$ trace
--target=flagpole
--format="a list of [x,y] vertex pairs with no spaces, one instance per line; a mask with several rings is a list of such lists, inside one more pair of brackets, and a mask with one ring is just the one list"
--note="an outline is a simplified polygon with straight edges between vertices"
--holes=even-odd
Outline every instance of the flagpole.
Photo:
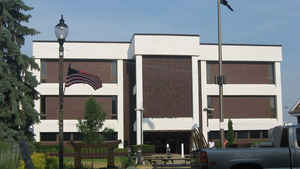
[[220,142],[221,148],[225,148],[224,141],[224,125],[223,108],[223,89],[224,77],[222,74],[222,40],[221,23],[221,9],[220,4],[221,6],[221,0],[218,0],[218,37],[218,48],[219,70],[219,74],[217,80],[217,82],[219,86],[219,106],[220,116],[219,120],[220,132]]

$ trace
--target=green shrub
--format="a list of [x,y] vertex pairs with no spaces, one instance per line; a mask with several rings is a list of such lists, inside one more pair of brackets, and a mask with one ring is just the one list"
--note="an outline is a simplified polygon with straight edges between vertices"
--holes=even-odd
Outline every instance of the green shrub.
[[[35,169],[45,169],[46,167],[46,163],[45,154],[41,153],[33,153],[31,156],[32,161]],[[25,169],[25,164],[23,160],[21,160],[18,169]]]
[[133,166],[134,165],[134,161],[130,158],[126,157],[120,157],[121,168],[124,169],[130,166]]
[[47,156],[46,161],[46,168],[44,169],[58,169],[58,158],[56,157],[51,156]]
[[234,136],[235,138],[233,127],[233,123],[231,119],[229,119],[228,124],[228,133],[227,131],[226,139],[228,140],[228,144],[229,146],[234,144],[234,138],[235,140]]
[[132,152],[137,152],[137,149],[140,148],[142,149],[142,152],[150,153],[154,153],[155,151],[155,146],[154,145],[150,145],[145,144],[141,145],[135,145],[131,146],[132,148]]
[[[38,153],[34,152],[31,156],[32,161],[35,169],[58,169],[58,161],[57,157],[48,156],[43,153]],[[25,164],[23,160],[20,160],[20,163],[18,169],[25,169]]]

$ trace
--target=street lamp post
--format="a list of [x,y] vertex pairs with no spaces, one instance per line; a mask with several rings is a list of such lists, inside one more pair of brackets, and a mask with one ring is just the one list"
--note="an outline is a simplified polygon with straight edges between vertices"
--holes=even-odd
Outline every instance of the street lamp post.
[[220,120],[219,124],[220,128],[220,143],[222,148],[225,148],[224,141],[224,124],[223,107],[223,89],[224,77],[222,74],[222,41],[221,24],[221,9],[220,4],[221,6],[221,0],[218,0],[218,46],[219,64],[219,74],[217,78],[217,82],[219,86],[219,102]]
[[63,130],[63,103],[64,99],[63,84],[63,64],[64,50],[63,45],[68,34],[68,27],[64,22],[63,16],[61,14],[61,18],[59,22],[55,27],[55,34],[57,38],[59,45],[59,73],[58,71],[59,79],[59,123],[59,169],[63,169],[63,157],[64,151],[63,153],[64,146],[63,141],[64,143]]

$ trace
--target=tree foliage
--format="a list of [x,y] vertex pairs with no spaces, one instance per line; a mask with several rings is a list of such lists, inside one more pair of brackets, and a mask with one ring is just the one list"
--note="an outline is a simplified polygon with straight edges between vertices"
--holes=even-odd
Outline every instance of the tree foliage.
[[234,135],[233,124],[231,119],[229,119],[228,124],[228,131],[227,136],[228,144],[230,145],[234,144]]
[[22,0],[0,0],[0,9],[3,9],[0,15],[0,140],[17,141],[23,136],[32,140],[33,136],[29,129],[33,124],[39,122],[39,114],[34,108],[34,99],[38,99],[38,94],[34,88],[38,85],[38,83],[35,77],[32,73],[32,70],[39,69],[33,58],[21,53],[20,49],[24,44],[26,35],[34,35],[38,33],[36,30],[23,25],[24,22],[28,22],[31,17],[27,12],[33,9],[25,4]]
[[106,113],[103,111],[101,106],[99,105],[94,97],[90,97],[85,103],[85,107],[84,120],[78,120],[78,124],[77,127],[82,134],[83,138],[83,142],[84,141],[87,143],[94,143],[101,142],[103,139],[99,132],[103,125],[105,119]]

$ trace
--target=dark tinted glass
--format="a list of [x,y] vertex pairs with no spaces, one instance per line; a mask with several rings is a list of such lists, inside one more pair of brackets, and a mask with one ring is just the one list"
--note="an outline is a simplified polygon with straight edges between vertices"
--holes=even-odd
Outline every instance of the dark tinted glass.
[[220,139],[220,135],[219,131],[210,131],[208,134],[208,138],[209,140]]
[[46,81],[46,62],[43,60],[41,60],[41,75],[40,73],[41,83],[47,82]]
[[117,96],[112,96],[112,119],[117,119]]
[[45,114],[46,110],[46,101],[45,96],[40,96],[40,119],[46,119],[46,112]]
[[260,138],[260,130],[252,130],[254,131],[250,131],[250,138]]
[[263,130],[262,133],[262,137],[264,138],[268,138],[268,131],[267,130]]
[[64,141],[69,141],[71,138],[71,133],[66,133],[62,134],[64,135]]
[[238,131],[237,134],[237,138],[240,139],[248,139],[248,131]]
[[81,133],[77,132],[78,133],[73,133],[73,139],[76,141],[81,141],[82,140],[82,136]]
[[112,61],[112,81],[113,83],[117,83],[118,76],[117,75],[117,61]]
[[56,141],[56,137],[57,133],[53,132],[44,132],[40,133],[40,140],[43,141]]

